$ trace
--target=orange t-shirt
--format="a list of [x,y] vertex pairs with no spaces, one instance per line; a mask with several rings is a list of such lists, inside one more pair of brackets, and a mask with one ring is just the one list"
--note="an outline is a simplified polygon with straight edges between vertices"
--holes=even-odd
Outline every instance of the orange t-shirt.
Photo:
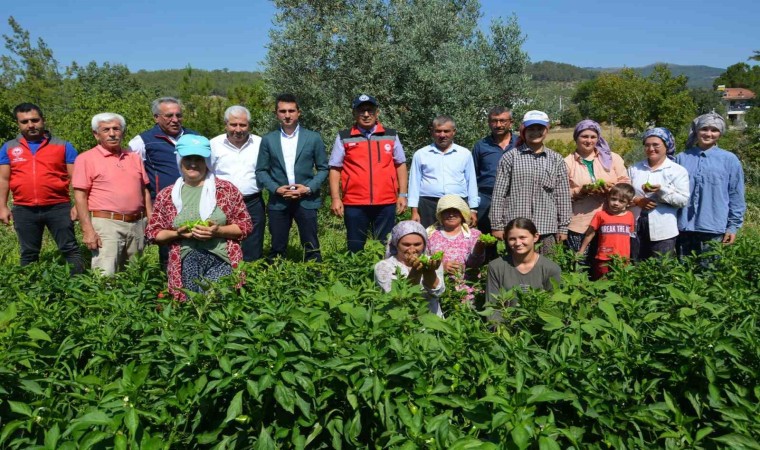
[[590,224],[596,231],[598,236],[598,247],[596,259],[601,260],[608,260],[612,259],[612,255],[618,255],[626,258],[630,258],[631,251],[630,247],[631,237],[635,230],[634,217],[632,211],[627,211],[621,215],[611,215],[602,209],[595,214]]

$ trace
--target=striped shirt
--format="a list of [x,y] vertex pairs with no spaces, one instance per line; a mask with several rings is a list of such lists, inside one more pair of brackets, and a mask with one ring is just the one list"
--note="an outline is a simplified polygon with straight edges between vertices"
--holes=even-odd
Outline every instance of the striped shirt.
[[545,146],[542,153],[534,153],[527,145],[522,145],[514,151],[506,152],[499,162],[493,194],[490,215],[493,230],[503,230],[508,222],[516,218],[527,218],[533,221],[537,228],[539,234],[567,233],[572,211],[567,167],[561,155]]

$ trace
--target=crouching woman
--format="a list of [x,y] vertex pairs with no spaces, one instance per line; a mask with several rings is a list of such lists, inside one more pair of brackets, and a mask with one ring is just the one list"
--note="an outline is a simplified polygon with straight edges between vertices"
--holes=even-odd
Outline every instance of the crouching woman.
[[210,155],[210,143],[204,136],[186,135],[178,140],[176,145],[181,175],[174,184],[160,191],[155,201],[153,213],[146,229],[146,236],[151,243],[170,246],[168,268],[168,284],[170,293],[177,299],[184,300],[186,296],[179,290],[185,288],[194,292],[202,292],[205,284],[230,274],[242,259],[241,240],[251,233],[253,225],[240,192],[229,182],[216,178],[208,168],[207,159]]
[[388,241],[385,258],[377,263],[374,268],[374,275],[376,283],[386,292],[391,291],[392,281],[397,279],[397,269],[412,285],[421,285],[427,294],[429,307],[431,312],[443,317],[438,299],[445,289],[443,274],[443,268],[440,260],[431,260],[429,264],[423,264],[419,258],[423,255],[430,255],[425,227],[418,222],[407,220],[398,223],[392,230],[390,240]]

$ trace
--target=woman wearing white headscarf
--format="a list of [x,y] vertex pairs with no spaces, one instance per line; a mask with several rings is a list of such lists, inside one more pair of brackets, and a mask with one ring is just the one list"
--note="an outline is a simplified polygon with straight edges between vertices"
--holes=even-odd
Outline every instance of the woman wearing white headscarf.
[[736,155],[718,147],[717,141],[725,131],[726,126],[723,118],[715,113],[708,113],[694,119],[687,143],[687,150],[676,156],[676,163],[684,167],[689,174],[690,192],[689,203],[678,212],[678,227],[680,232],[677,242],[677,249],[679,256],[687,256],[693,253],[699,254],[709,249],[708,242],[715,241],[730,244],[734,242],[737,231],[742,225],[746,208],[744,192],[744,176],[741,164]]
[[418,222],[408,220],[400,222],[393,228],[386,250],[385,258],[377,263],[374,268],[374,275],[376,283],[387,293],[392,289],[392,281],[397,279],[397,270],[412,284],[419,285],[427,292],[430,311],[443,318],[443,314],[437,298],[444,292],[445,288],[443,274],[443,268],[439,260],[425,266],[419,260],[420,255],[430,255],[427,238],[427,233],[424,227]]
[[169,291],[176,299],[185,300],[185,295],[180,289],[185,288],[195,292],[203,292],[203,283],[217,280],[223,276],[229,275],[242,259],[241,240],[251,233],[253,225],[240,192],[235,186],[225,180],[217,179],[209,169],[206,158],[210,157],[210,143],[204,136],[185,135],[178,140],[176,147],[181,175],[174,184],[163,189],[158,195],[145,233],[149,241],[161,245],[169,245],[168,279]]

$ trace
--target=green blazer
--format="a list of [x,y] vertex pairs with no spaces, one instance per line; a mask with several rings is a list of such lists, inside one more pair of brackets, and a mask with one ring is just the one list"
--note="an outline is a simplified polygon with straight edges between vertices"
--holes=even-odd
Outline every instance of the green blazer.
[[[298,133],[298,140],[294,167],[295,183],[307,186],[311,189],[311,195],[304,197],[300,200],[301,206],[307,209],[318,209],[321,205],[320,190],[328,175],[328,165],[325,147],[320,134],[300,127]],[[276,194],[276,190],[281,186],[289,184],[280,140],[281,130],[279,129],[262,136],[256,167],[256,178],[259,188],[268,190],[270,194],[268,206],[276,210],[285,209],[291,200],[287,200]]]

